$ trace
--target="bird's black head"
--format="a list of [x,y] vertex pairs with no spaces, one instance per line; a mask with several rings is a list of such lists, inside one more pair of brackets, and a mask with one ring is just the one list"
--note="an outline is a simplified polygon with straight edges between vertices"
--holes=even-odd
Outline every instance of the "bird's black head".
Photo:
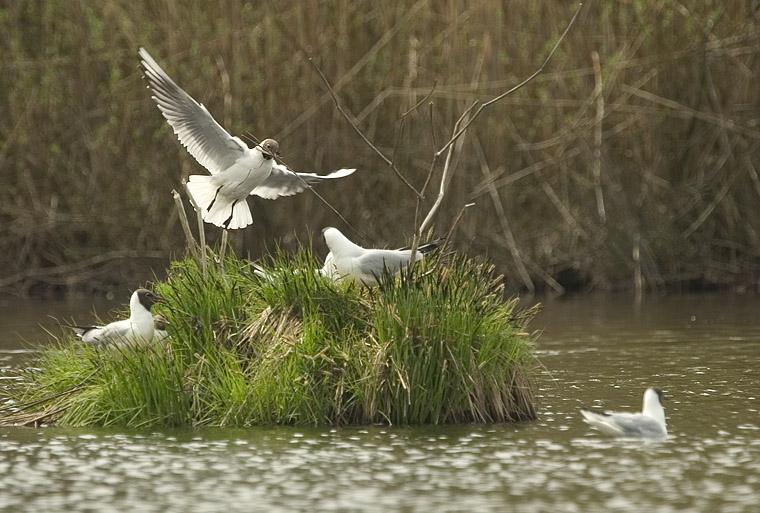
[[165,299],[155,294],[149,290],[145,289],[139,289],[136,291],[139,302],[149,311],[154,303],[161,303],[165,302]]
[[268,160],[279,156],[279,144],[273,139],[266,139],[260,143],[260,147],[264,158]]

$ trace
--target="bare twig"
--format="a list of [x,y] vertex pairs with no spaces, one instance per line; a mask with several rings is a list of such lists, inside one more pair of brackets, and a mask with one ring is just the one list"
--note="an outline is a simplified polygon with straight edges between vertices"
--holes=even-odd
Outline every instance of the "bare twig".
[[[303,186],[312,193],[335,214],[356,234],[365,241],[367,239],[350,223],[346,220],[344,216],[308,183],[296,173],[296,177],[300,180]],[[258,145],[261,142],[250,132],[246,132],[245,137],[253,141]],[[278,155],[275,159],[290,170],[293,169]]]
[[187,193],[190,202],[196,212],[199,232],[200,260],[201,260],[202,272],[205,280],[207,277],[207,254],[205,232],[204,221],[202,217],[202,210],[196,203],[187,186],[187,182],[183,181],[183,185]]
[[410,190],[412,190],[418,197],[422,197],[420,193],[400,172],[394,162],[386,157],[367,137],[358,127],[340,104],[329,82],[321,69],[310,56],[308,60],[316,70],[329,92],[336,107],[351,126],[362,139],[375,153],[381,157]]
[[228,245],[229,232],[227,229],[223,229],[222,232],[221,247],[220,247],[218,259],[220,264],[223,264],[224,257],[227,245]]
[[438,150],[437,154],[440,155],[461,136],[468,127],[479,115],[485,108],[495,103],[523,87],[541,73],[567,34],[577,18],[579,14],[583,4],[579,3],[578,7],[570,22],[540,67],[530,76],[515,86],[487,102],[483,103],[480,107],[460,129],[454,133],[452,137]]
[[688,118],[694,118],[717,126],[723,129],[737,133],[753,139],[760,139],[760,132],[740,125],[730,119],[726,119],[712,114],[696,110],[672,100],[629,86],[623,84],[622,89],[627,92],[658,105],[665,107],[681,114]]
[[434,149],[436,146],[435,134],[434,125],[434,102],[431,101],[429,105],[429,113],[431,132],[431,138]]
[[[54,283],[61,283],[72,284],[83,277],[76,274],[81,272],[84,276],[94,265],[105,264],[118,260],[128,260],[138,258],[146,258],[165,259],[165,254],[161,251],[114,250],[72,263],[58,265],[50,267],[32,267],[11,275],[0,278],[0,289],[30,279]],[[61,278],[56,281],[57,277]]]
[[198,251],[197,243],[192,235],[189,224],[181,198],[180,194],[175,190],[173,188],[172,193],[173,197],[180,221],[181,226],[185,235],[188,247],[194,259],[200,260],[200,255]]
[[[450,164],[454,146],[449,145],[449,150],[447,153],[443,171],[439,188],[439,193],[433,205],[417,231],[420,233],[426,229],[432,218],[439,208],[445,194],[446,189],[451,177],[450,170]],[[463,123],[469,124],[467,117],[475,106],[477,105],[477,100],[462,114],[455,124],[454,132],[458,131],[459,126]],[[439,153],[434,156],[439,156]]]
[[57,398],[70,395],[75,392],[84,388],[86,383],[94,376],[98,369],[94,369],[90,374],[75,385],[67,389],[36,400],[18,405],[14,405],[7,407],[0,408],[0,412],[4,410],[15,410],[14,414]]
[[[579,3],[578,7],[568,25],[539,68],[531,75],[517,85],[485,103],[481,104],[475,112],[471,113],[478,103],[477,101],[472,104],[465,111],[456,122],[451,138],[434,154],[431,166],[431,174],[437,158],[447,151],[447,153],[437,198],[427,215],[416,230],[412,244],[409,273],[422,234],[431,221],[441,204],[451,177],[450,170],[450,162],[455,143],[459,143],[457,149],[461,149],[461,143],[460,138],[469,126],[484,109],[516,91],[531,81],[541,73],[567,34],[577,18],[583,3]],[[422,190],[422,195],[424,195],[426,183]],[[416,212],[414,220],[418,218]]]
[[419,101],[413,106],[402,114],[397,131],[395,144],[391,159],[391,162],[395,162],[397,152],[400,142],[403,131],[404,123],[407,116],[414,111],[431,96],[434,92],[437,85],[437,81],[428,93]]
[[446,236],[439,252],[439,256],[437,261],[439,261],[443,255],[444,249],[448,246],[454,231],[466,210],[476,204],[473,202],[464,205],[456,217]]
[[[408,274],[411,279],[412,266],[415,261],[416,252],[420,242],[422,234],[442,202],[448,184],[450,180],[450,166],[452,154],[455,147],[450,145],[450,149],[447,154],[439,188],[439,193],[434,204],[423,221],[415,231],[413,238],[411,249],[411,254],[408,271]],[[422,191],[424,193],[431,178],[434,171],[438,155],[434,154],[430,169]],[[458,127],[475,106],[478,102],[474,102],[460,117],[455,124],[454,131],[456,131]],[[418,198],[415,210],[415,214],[414,221],[416,226],[419,216],[419,210],[421,206],[421,198]],[[461,150],[461,141],[457,145],[457,150]]]

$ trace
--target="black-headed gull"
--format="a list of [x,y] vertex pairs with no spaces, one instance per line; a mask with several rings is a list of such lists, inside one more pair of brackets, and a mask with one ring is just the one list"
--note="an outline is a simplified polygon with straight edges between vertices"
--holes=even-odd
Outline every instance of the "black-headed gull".
[[[396,273],[408,265],[411,255],[411,250],[366,249],[357,245],[344,236],[338,229],[331,227],[323,229],[323,235],[330,250],[321,273],[326,276],[330,276],[369,287],[376,286],[385,271]],[[415,262],[421,260],[425,255],[440,246],[443,241],[436,241],[419,247],[415,255]]]
[[173,129],[179,140],[196,160],[209,171],[211,175],[190,175],[187,186],[206,222],[228,229],[244,228],[253,222],[250,210],[246,201],[248,194],[270,199],[301,193],[309,185],[329,179],[341,178],[352,174],[356,169],[341,169],[327,175],[321,176],[311,173],[297,173],[274,161],[279,152],[279,145],[274,139],[265,139],[253,148],[249,148],[240,138],[231,136],[211,115],[208,110],[177,85],[160,67],[144,48],[139,48],[139,54],[144,74],[158,107]]
[[131,343],[137,345],[149,344],[153,340],[155,329],[155,322],[150,310],[153,304],[164,301],[161,297],[146,289],[141,288],[133,292],[130,299],[130,318],[113,322],[105,326],[92,326],[86,327],[72,326],[72,328],[82,341],[89,344],[99,344],[104,345],[109,344],[118,345]]
[[664,398],[663,390],[657,387],[650,387],[644,392],[642,413],[631,413],[595,412],[585,408],[581,410],[585,422],[603,433],[611,436],[624,437],[662,438],[667,436],[667,430],[664,409],[662,405]]

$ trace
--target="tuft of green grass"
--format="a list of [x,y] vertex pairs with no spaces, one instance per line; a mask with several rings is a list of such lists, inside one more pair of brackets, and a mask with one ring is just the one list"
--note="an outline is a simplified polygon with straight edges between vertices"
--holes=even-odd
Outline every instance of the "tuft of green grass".
[[536,417],[530,377],[536,365],[533,336],[524,331],[535,310],[517,311],[517,299],[506,299],[491,265],[451,255],[444,264],[421,261],[410,276],[387,276],[373,290],[337,282],[314,271],[319,265],[306,247],[291,255],[277,251],[259,265],[265,276],[256,275],[252,264],[229,253],[223,258],[212,253],[206,277],[192,258],[172,263],[167,279],[153,287],[168,303],[154,307],[168,318],[170,338],[147,348],[97,348],[79,344],[69,335],[44,351],[17,391],[13,411],[0,412],[0,423],[118,426],[239,426],[285,424],[334,425],[377,423],[390,424],[428,424],[518,421]]

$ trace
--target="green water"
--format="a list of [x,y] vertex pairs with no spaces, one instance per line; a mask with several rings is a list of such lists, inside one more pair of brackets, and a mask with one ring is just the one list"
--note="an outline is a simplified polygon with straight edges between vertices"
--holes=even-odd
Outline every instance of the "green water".
[[[709,295],[645,299],[641,307],[624,297],[589,297],[547,302],[531,328],[543,330],[538,353],[545,368],[537,378],[540,420],[520,425],[473,425],[429,428],[370,427],[337,429],[266,429],[133,432],[120,430],[0,428],[0,511],[346,511],[583,511],[690,511],[760,511],[760,315],[760,299],[753,297]],[[640,408],[641,395],[647,385],[661,386],[670,398],[665,405],[670,437],[661,443],[609,439],[587,428],[577,411],[582,405],[632,411]],[[44,317],[57,311],[86,320],[93,304],[9,303],[0,312],[0,368],[15,365],[44,333],[37,323],[54,330],[54,322]],[[108,307],[96,311],[105,317]]]

